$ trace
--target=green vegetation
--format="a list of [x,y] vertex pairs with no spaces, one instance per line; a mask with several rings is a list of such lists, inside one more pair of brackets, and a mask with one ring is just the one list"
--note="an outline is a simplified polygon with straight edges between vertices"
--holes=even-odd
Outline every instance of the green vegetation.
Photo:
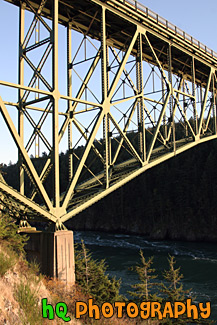
[[4,253],[5,252],[0,252],[0,277],[3,277],[7,271],[11,268],[12,268],[15,263],[15,259],[13,254],[9,255],[9,256]]
[[27,240],[28,240],[27,236],[22,236],[17,233],[18,227],[16,224],[14,219],[7,214],[2,212],[0,212],[0,243],[7,243],[7,247],[10,247],[12,250],[18,254],[20,254],[24,253],[24,246]]
[[30,287],[30,284],[26,281],[20,281],[20,283],[16,285],[15,290],[15,297],[21,308],[24,313],[25,317],[22,317],[23,323],[23,325],[32,324],[36,325],[41,323],[41,314],[40,309],[38,305],[38,287],[35,287],[34,289]]
[[[144,257],[142,250],[140,250],[140,264],[130,269],[136,272],[140,281],[139,283],[132,285],[134,292],[129,292],[134,299],[136,299],[137,303],[141,303],[145,301],[160,303],[162,312],[167,307],[167,317],[162,319],[162,324],[188,324],[192,323],[207,324],[212,324],[213,322],[209,320],[202,319],[198,311],[197,320],[196,317],[193,313],[189,317],[187,314],[187,300],[190,300],[193,305],[196,299],[191,297],[190,290],[184,290],[182,282],[183,276],[180,272],[180,268],[175,268],[176,262],[174,256],[169,256],[168,259],[169,268],[162,273],[163,281],[156,282],[157,275],[155,274],[156,270],[152,268],[153,260],[153,256],[146,260]],[[184,311],[176,319],[170,316],[170,312],[174,317],[174,313],[173,311],[174,307],[177,302],[183,305]],[[168,310],[168,303],[171,306]]]
[[19,255],[24,253],[24,246],[26,242],[29,239],[25,236],[22,236],[17,233],[18,226],[15,224],[15,220],[11,218],[11,217],[4,213],[0,213],[0,245],[1,243],[3,249],[0,253],[0,276],[3,277],[8,270],[14,266],[16,262],[16,258]]
[[81,245],[76,245],[75,250],[75,261],[76,279],[77,283],[83,290],[84,294],[92,297],[96,303],[101,304],[106,301],[113,303],[120,300],[119,290],[120,288],[120,280],[116,280],[115,278],[109,278],[106,272],[107,267],[105,261],[105,260],[98,261],[93,259],[91,254],[89,250],[85,246],[83,240]]
[[[0,217],[0,276],[3,281],[6,274],[8,271],[7,277],[8,289],[7,287],[8,294],[11,299],[11,305],[15,301],[17,302],[20,308],[17,315],[22,323],[24,325],[30,324],[37,325],[41,324],[41,320],[40,309],[38,305],[39,298],[38,294],[40,277],[35,274],[36,269],[35,265],[29,264],[25,259],[24,246],[28,238],[17,233],[18,227],[13,219],[5,213],[1,212]],[[14,284],[12,285],[9,280],[13,278]],[[10,320],[10,310],[9,309],[8,314]],[[0,309],[3,308],[1,305]]]
[[156,270],[152,268],[151,267],[153,263],[153,257],[152,257],[147,260],[144,257],[142,250],[140,250],[141,265],[137,265],[137,266],[131,268],[131,270],[136,272],[138,275],[140,282],[131,286],[134,290],[135,291],[129,292],[131,296],[135,299],[140,302],[143,301],[157,301],[162,300],[155,294],[153,294],[153,291],[154,287],[158,285],[154,280],[158,277],[155,273]]
[[181,283],[181,279],[183,279],[183,274],[180,273],[180,266],[179,268],[175,268],[175,260],[174,256],[169,256],[168,261],[169,265],[169,269],[164,271],[163,275],[165,282],[166,283],[161,283],[161,292],[166,296],[166,300],[171,302],[173,303],[176,301],[185,301],[190,295],[190,290],[184,290],[183,288],[183,284]]

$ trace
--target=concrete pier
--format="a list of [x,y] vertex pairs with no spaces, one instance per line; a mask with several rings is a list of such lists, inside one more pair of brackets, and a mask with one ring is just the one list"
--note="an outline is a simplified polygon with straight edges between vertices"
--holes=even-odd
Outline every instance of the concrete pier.
[[40,264],[40,269],[42,273],[48,276],[57,278],[62,281],[66,282],[66,284],[75,284],[75,271],[74,252],[74,248],[73,231],[64,231],[50,232],[43,232],[39,231],[31,232],[22,232],[29,236],[29,240],[25,246],[25,250],[27,254],[27,258],[29,261],[34,260]]

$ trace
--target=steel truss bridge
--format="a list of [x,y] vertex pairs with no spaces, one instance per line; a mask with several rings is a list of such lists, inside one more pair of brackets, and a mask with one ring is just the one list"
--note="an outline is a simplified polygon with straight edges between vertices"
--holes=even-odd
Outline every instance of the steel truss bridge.
[[[0,200],[4,209],[20,221],[21,226],[27,226],[29,221],[39,221],[43,220],[55,225],[56,229],[64,229],[64,222],[150,168],[203,142],[217,138],[216,117],[217,54],[172,24],[145,7],[133,0],[24,0],[6,0],[19,8],[19,25],[18,80],[17,84],[2,80],[0,70],[0,109],[2,118],[17,148],[19,188],[15,189],[5,181],[4,174],[0,172]],[[68,163],[68,182],[64,189],[60,189],[60,170],[61,166],[60,153],[63,150],[67,151]],[[16,93],[17,101],[9,97],[12,90]],[[31,191],[25,189],[27,180],[31,185]],[[41,169],[36,167],[39,160],[43,165]],[[52,194],[47,190],[52,182]],[[15,114],[17,121],[16,126],[14,120]]]

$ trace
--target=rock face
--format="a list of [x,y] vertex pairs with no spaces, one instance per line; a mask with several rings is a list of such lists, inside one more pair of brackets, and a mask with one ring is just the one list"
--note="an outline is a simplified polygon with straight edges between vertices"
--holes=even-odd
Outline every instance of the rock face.
[[217,161],[215,150],[216,143],[212,144],[210,143],[191,150],[164,163],[149,170],[124,186],[103,199],[70,220],[66,224],[67,228],[73,230],[94,230],[110,232],[117,232],[142,235],[154,239],[163,239],[197,241],[217,241],[217,206],[216,202],[217,192],[217,175],[215,168]]
[[[22,255],[20,256],[16,255],[11,249],[8,249],[9,245],[7,242],[1,239],[0,246],[0,295],[0,325],[22,325],[26,324],[30,325],[49,324],[56,325],[65,323],[56,317],[52,320],[42,318],[42,304],[41,302],[43,298],[47,298],[49,303],[54,306],[56,305],[56,299],[62,299],[58,295],[64,292],[64,297],[73,297],[72,292],[70,292],[71,285],[67,288],[70,290],[67,293],[65,284],[60,281],[48,279],[49,281],[42,277],[37,275],[33,263],[31,268],[29,267],[27,262]],[[73,315],[69,313],[72,321],[67,322],[67,324],[76,325],[81,325],[80,321],[75,319]],[[13,262],[9,265],[8,263],[8,259]],[[7,268],[3,268],[6,264]]]

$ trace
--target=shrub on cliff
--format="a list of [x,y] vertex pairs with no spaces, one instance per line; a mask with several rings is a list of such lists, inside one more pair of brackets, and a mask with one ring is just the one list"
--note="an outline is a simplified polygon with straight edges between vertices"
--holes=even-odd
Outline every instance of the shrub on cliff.
[[28,238],[24,235],[24,237],[17,233],[18,227],[15,223],[15,220],[7,214],[0,211],[0,242],[12,248],[16,253],[21,254],[19,253],[24,253],[24,246]]

